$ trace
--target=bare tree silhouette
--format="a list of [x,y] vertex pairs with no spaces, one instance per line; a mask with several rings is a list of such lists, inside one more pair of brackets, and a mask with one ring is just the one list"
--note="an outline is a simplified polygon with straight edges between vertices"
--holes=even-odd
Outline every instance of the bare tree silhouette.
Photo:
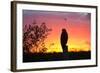
[[45,46],[45,40],[50,33],[49,32],[53,30],[48,28],[47,27],[45,22],[41,23],[40,27],[36,22],[35,20],[33,23],[34,24],[29,25],[31,24],[27,25],[25,25],[23,29],[24,30],[23,35],[23,52],[26,53],[35,53],[42,52],[43,53],[47,51],[47,48]]

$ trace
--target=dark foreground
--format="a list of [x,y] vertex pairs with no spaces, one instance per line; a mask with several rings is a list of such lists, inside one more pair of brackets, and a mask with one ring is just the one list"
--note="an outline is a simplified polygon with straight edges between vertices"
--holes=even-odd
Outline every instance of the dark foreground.
[[90,51],[86,52],[82,51],[83,52],[69,52],[65,54],[63,53],[39,53],[29,54],[25,54],[24,52],[23,57],[23,62],[35,62],[48,61],[55,61],[68,60],[80,60],[87,59],[91,59],[91,52]]

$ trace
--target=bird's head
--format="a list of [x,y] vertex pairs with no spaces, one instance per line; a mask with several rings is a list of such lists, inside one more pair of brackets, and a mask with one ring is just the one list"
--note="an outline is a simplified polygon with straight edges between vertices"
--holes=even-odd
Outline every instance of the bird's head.
[[65,30],[63,27],[62,32],[66,32],[66,28]]

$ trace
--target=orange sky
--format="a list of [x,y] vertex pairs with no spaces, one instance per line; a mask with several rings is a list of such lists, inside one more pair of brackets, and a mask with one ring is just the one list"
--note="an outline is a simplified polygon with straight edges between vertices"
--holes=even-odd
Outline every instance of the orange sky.
[[50,33],[50,35],[48,35],[46,40],[45,41],[45,45],[48,49],[47,52],[62,52],[62,49],[60,43],[60,38],[62,30],[62,28],[65,28],[67,30],[68,34],[68,43],[65,45],[68,45],[68,50],[71,51],[89,51],[90,49],[91,44],[90,43],[91,39],[90,41],[91,37],[90,38],[91,32],[91,30],[90,32],[91,28],[90,24],[91,17],[90,13],[86,13],[82,12],[81,13],[77,12],[53,12],[39,11],[23,10],[23,22],[24,26],[25,24],[29,25],[27,24],[32,24],[33,20],[37,20],[36,21],[39,26],[42,22],[45,22],[48,28],[50,28],[53,30]]

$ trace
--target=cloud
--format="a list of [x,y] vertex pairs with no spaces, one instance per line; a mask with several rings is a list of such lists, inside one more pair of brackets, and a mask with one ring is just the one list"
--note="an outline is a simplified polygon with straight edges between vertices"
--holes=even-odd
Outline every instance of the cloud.
[[83,43],[90,46],[92,44],[88,41],[86,41]]

